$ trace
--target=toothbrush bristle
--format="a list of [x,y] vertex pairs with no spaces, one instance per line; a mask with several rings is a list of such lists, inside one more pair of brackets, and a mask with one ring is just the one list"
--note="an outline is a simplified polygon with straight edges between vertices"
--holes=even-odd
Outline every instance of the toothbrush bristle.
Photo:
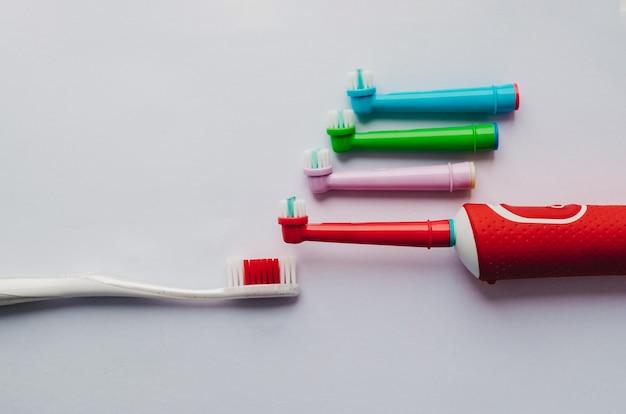
[[246,285],[259,284],[267,284],[280,283],[280,268],[278,259],[255,259],[253,260],[244,260],[244,282]]
[[312,169],[317,169],[326,168],[330,166],[330,151],[325,148],[320,148],[318,149],[305,151],[305,168]]
[[350,90],[366,89],[374,87],[373,76],[373,71],[357,69],[355,72],[349,72],[348,77],[349,84],[348,86]]
[[350,128],[355,126],[355,116],[354,111],[349,109],[341,110],[329,111],[327,115],[327,128],[332,129],[346,128]]
[[296,273],[296,262],[294,257],[286,257],[280,259],[280,283],[289,284],[297,284]]
[[297,218],[306,216],[306,212],[305,201],[301,199],[297,199],[295,196],[285,200],[280,201],[280,218]]
[[232,258],[227,260],[228,276],[228,282],[229,286],[240,286],[244,285],[244,271],[243,260],[239,259]]
[[295,258],[291,257],[285,258],[243,259],[229,259],[228,264],[229,286],[241,286],[265,284],[296,284],[295,265]]

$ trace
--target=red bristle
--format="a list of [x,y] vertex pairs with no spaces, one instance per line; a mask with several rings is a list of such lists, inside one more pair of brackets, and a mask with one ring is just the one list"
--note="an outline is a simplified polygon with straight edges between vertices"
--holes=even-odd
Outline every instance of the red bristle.
[[270,260],[264,260],[264,264],[263,281],[262,283],[266,284],[270,283],[270,273],[271,271]]
[[276,284],[280,283],[280,267],[279,260],[277,259],[272,259],[271,262],[271,266],[273,277],[270,282]]
[[269,284],[274,283],[273,278],[274,280],[274,276],[273,260],[271,259],[267,259],[266,268],[267,268],[266,277],[266,283]]
[[244,285],[248,285],[251,284],[250,277],[250,262],[249,260],[245,260],[243,261],[244,267]]
[[257,281],[258,284],[262,284],[264,283],[265,269],[265,261],[261,259],[260,258],[257,262],[257,266],[255,270],[255,274]]
[[255,260],[251,260],[251,269],[250,267],[251,277],[250,275],[253,284],[258,284],[259,282],[259,263],[258,259],[253,259]]
[[250,260],[249,274],[250,284],[260,284],[260,270],[261,260],[259,259]]
[[267,261],[266,259],[262,261],[262,271],[260,277],[260,283],[267,284],[268,282],[268,259]]
[[253,259],[244,261],[244,282],[246,285],[257,284],[275,284],[280,283],[280,265],[278,259]]
[[262,284],[266,284],[267,278],[267,260],[263,259],[259,259],[259,268],[260,266],[258,277],[258,283]]

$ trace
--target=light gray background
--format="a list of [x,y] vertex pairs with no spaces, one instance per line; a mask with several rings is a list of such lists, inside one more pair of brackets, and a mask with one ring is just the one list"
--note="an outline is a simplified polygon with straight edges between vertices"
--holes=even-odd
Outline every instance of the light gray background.
[[[467,201],[536,205],[567,203],[625,204],[626,151],[626,20],[618,0],[440,1],[170,1],[2,1],[0,10],[0,272],[3,277],[51,276],[84,271],[102,271],[180,287],[223,286],[226,258],[297,255],[302,294],[298,300],[243,302],[204,306],[121,299],[83,299],[0,308],[0,413],[140,412],[301,412],[431,412],[435,413],[622,412],[626,402],[626,277],[515,281],[490,286],[471,277],[451,250],[319,244],[285,245],[276,222],[278,200],[295,195],[306,199],[311,221],[417,220],[450,218]],[[417,165],[475,159],[478,185],[471,193],[437,194],[338,193],[316,198],[308,192],[301,170],[304,149],[330,145],[324,131],[326,110],[348,106],[345,74],[357,67],[372,68],[380,92],[519,82],[522,106],[514,116],[380,119],[358,127],[364,129],[454,125],[497,120],[501,131],[501,147],[495,154],[357,154],[332,158],[336,170]]]

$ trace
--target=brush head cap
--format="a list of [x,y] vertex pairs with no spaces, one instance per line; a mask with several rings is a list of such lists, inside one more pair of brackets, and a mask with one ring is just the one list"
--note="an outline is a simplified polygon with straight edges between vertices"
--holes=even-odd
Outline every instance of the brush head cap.
[[300,243],[304,240],[303,236],[308,222],[308,217],[306,214],[304,200],[300,200],[293,197],[280,201],[280,211],[278,219],[278,223],[282,226],[282,232],[283,240],[287,243],[295,244]]

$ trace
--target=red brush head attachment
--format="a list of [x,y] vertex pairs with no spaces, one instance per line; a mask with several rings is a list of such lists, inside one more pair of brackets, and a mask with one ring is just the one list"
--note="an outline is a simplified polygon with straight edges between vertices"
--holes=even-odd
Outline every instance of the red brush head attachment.
[[453,236],[450,221],[446,220],[413,222],[377,222],[355,223],[331,223],[309,224],[304,209],[304,201],[293,198],[281,202],[281,215],[278,220],[282,227],[283,240],[288,243],[299,243],[306,241],[365,244],[427,247],[449,247],[453,245]]
[[297,199],[294,197],[280,201],[280,212],[278,222],[282,227],[282,232],[283,238],[286,243],[300,243],[304,240],[303,235],[306,229],[306,225],[308,224],[308,217],[306,214],[305,204],[304,200]]

